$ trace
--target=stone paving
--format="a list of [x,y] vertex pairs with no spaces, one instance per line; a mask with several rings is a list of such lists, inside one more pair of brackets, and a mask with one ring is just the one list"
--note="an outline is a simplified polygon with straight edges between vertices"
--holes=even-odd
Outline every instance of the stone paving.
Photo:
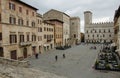
[[[98,50],[100,49],[94,50],[92,49],[91,51],[89,48],[94,45],[93,44],[88,44],[90,45],[83,45],[75,46],[69,49],[65,50],[55,50],[46,52],[42,54],[40,54],[38,59],[35,59],[35,57],[31,57],[31,58],[25,60],[29,60],[31,64],[31,66],[32,68],[42,70],[42,71],[54,73],[58,75],[63,76],[70,78],[120,78],[120,72],[108,71],[102,71],[94,70],[92,67],[94,63],[96,58],[97,58],[97,55],[99,51]],[[58,58],[57,63],[55,60],[55,54],[56,56],[57,54]],[[63,52],[66,56],[66,57],[67,58],[63,59],[62,54],[63,56]],[[97,48],[101,47],[99,45],[95,45]]]
[[4,65],[0,64],[0,78],[67,78],[65,77],[56,75],[52,73],[40,71],[40,70],[30,68],[16,67],[17,66]]

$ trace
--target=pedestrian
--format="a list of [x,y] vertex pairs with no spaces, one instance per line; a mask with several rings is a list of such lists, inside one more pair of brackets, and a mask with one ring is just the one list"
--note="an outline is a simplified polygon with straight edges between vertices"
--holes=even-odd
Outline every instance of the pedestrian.
[[58,60],[58,56],[56,54],[55,58],[56,62]]
[[38,53],[35,54],[36,59],[38,59]]
[[63,58],[65,58],[65,54],[63,54]]

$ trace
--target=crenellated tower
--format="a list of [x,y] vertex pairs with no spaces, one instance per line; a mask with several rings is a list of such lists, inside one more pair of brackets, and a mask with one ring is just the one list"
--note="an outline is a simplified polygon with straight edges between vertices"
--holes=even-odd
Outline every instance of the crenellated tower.
[[84,22],[85,26],[90,24],[91,22],[92,24],[92,12],[90,11],[85,11],[84,14],[84,20],[85,24]]

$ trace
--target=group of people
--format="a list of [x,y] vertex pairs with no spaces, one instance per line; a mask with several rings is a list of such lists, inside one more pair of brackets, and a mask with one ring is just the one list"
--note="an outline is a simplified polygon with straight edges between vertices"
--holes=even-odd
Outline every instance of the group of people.
[[[36,59],[38,59],[38,55],[40,54],[36,53],[35,56]],[[58,60],[58,56],[56,54],[55,58],[56,62]],[[63,56],[63,59],[66,57],[64,53],[62,56]]]
[[[58,60],[58,56],[56,54],[55,58],[56,62]],[[66,56],[65,55],[64,53],[63,56],[64,60]]]

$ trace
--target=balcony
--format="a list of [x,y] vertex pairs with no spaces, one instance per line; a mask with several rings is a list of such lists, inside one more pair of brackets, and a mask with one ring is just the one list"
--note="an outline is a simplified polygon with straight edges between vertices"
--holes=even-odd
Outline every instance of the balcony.
[[32,44],[31,42],[20,42],[20,44],[18,45],[23,46],[28,46]]
[[51,39],[47,39],[47,42],[51,42],[53,40]]

